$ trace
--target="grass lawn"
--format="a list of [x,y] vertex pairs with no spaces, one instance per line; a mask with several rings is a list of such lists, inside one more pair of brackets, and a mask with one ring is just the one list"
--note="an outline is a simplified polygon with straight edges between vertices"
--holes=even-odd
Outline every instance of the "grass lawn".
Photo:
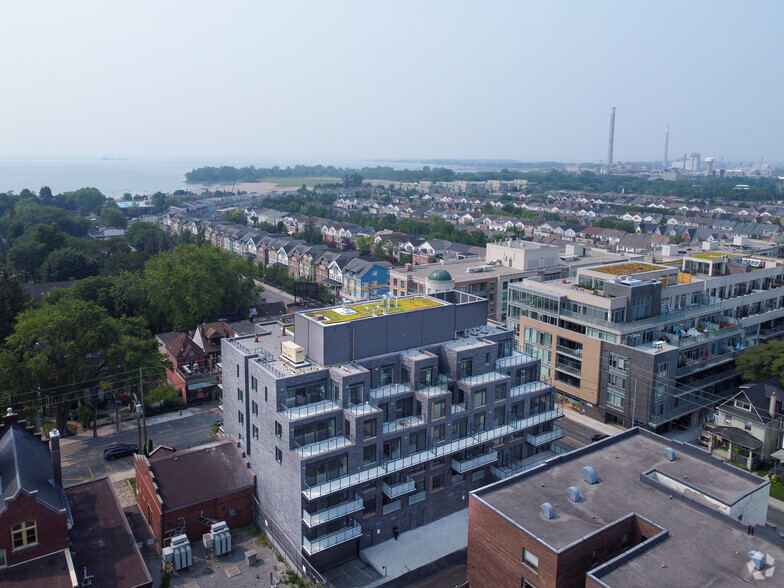
[[784,501],[784,485],[781,484],[771,483],[770,490],[770,496],[779,500]]
[[[327,320],[321,321],[325,324],[331,324],[363,318],[373,317],[374,308],[381,308],[380,302],[351,304],[348,308],[356,311],[357,314],[343,315],[332,310],[320,310],[307,313],[307,316],[314,317],[317,315],[323,315]],[[441,306],[442,302],[429,298],[417,296],[409,298],[402,298],[398,300],[397,308],[392,303],[390,313],[402,312],[430,307]]]
[[[45,421],[42,425],[42,431],[45,437],[48,437],[50,430],[56,428],[56,423],[53,421]],[[70,423],[67,426],[69,435],[74,435],[76,432],[75,426]]]
[[136,493],[136,481],[135,477],[131,477],[133,478],[128,478],[127,481],[131,487],[135,495]]

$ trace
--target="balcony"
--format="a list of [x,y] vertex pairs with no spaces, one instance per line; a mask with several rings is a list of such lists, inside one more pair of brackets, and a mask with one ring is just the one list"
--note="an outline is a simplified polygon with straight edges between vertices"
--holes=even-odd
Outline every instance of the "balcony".
[[561,345],[557,345],[557,352],[561,353],[579,360],[582,360],[582,349],[575,349]]
[[336,403],[329,400],[319,402],[290,408],[283,405],[281,405],[281,412],[291,421],[293,421],[332,411],[340,410],[340,406]]
[[323,441],[297,447],[296,450],[300,457],[305,459],[324,453],[332,451],[351,445],[351,441],[344,437],[334,437]]
[[543,381],[533,381],[511,388],[510,393],[511,398],[521,397],[550,388],[551,385]]
[[742,331],[743,327],[739,325],[734,325],[734,326],[717,329],[691,336],[682,336],[679,340],[675,341],[676,345],[681,348],[691,346],[696,344],[721,338],[735,334]]
[[415,489],[415,481],[407,477],[404,481],[399,483],[395,483],[391,485],[384,482],[382,486],[384,494],[390,499],[394,499],[414,491]]
[[457,458],[453,458],[451,462],[452,469],[461,474],[480,468],[487,464],[496,462],[498,459],[498,455],[496,451],[491,449],[487,452],[474,457],[463,459]]
[[383,433],[386,434],[404,431],[410,428],[424,424],[424,419],[420,416],[408,416],[410,417],[405,417],[392,421],[383,423]]
[[558,371],[564,372],[577,377],[581,377],[581,369],[576,368],[566,365],[562,363],[556,363],[555,368]]
[[382,506],[382,515],[386,515],[401,509],[402,505],[402,501],[399,499]]
[[680,377],[724,363],[733,360],[746,349],[742,349],[740,350],[735,350],[722,354],[709,356],[707,359],[695,360],[688,364],[677,368],[676,373],[676,377]]
[[512,356],[501,358],[496,361],[495,367],[496,371],[529,363],[536,361],[535,358],[527,354],[515,351]]
[[420,394],[429,398],[440,396],[449,393],[448,384],[445,382],[417,390],[417,394]]
[[493,382],[509,378],[509,375],[495,371],[483,374],[461,378],[459,381],[469,386],[474,386]]
[[495,439],[539,425],[563,417],[562,407],[558,406],[552,409],[524,418],[515,420],[506,425],[501,426],[428,449],[405,457],[387,461],[378,466],[311,487],[307,487],[302,490],[303,497],[311,500],[361,484],[372,481],[396,472],[411,468],[439,457],[445,457],[459,451],[489,442]]
[[504,479],[533,468],[543,463],[550,458],[555,456],[558,452],[551,450],[547,450],[524,459],[511,461],[503,466],[491,466],[491,473],[500,479]]
[[373,389],[370,392],[370,398],[375,401],[385,398],[388,398],[402,394],[412,392],[412,388],[403,384],[398,383],[394,384],[390,384]]
[[413,494],[409,496],[408,501],[409,506],[424,501],[426,498],[426,491],[422,490]]
[[302,518],[303,522],[310,528],[339,518],[355,512],[363,510],[363,502],[362,498],[355,494],[353,499],[349,501],[324,510],[319,511],[315,513],[309,513],[303,509]]
[[547,444],[563,437],[563,432],[561,428],[556,426],[553,426],[552,430],[535,435],[530,433],[526,434],[526,439],[528,443],[537,447]]
[[309,556],[329,548],[352,540],[358,538],[362,535],[362,528],[360,524],[352,520],[349,526],[334,533],[311,540],[303,537],[303,547]]

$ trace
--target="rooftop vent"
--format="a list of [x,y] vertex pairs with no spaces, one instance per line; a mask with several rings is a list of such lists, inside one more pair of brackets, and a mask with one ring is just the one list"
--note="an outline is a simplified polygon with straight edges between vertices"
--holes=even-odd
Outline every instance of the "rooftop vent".
[[596,472],[594,468],[590,466],[584,466],[581,470],[584,476],[584,478],[587,483],[592,485],[598,483],[598,480]]
[[567,489],[569,496],[570,499],[574,502],[580,502],[581,498],[580,493],[577,487],[573,486],[571,486],[567,488]]
[[749,557],[751,561],[753,567],[758,570],[763,570],[765,558],[763,553],[755,550],[747,552],[747,557]]
[[667,447],[669,448],[665,448],[665,452],[666,458],[670,461],[675,461],[676,459],[676,453],[674,449]]
[[554,519],[555,515],[553,506],[549,502],[541,503],[541,508],[546,519]]

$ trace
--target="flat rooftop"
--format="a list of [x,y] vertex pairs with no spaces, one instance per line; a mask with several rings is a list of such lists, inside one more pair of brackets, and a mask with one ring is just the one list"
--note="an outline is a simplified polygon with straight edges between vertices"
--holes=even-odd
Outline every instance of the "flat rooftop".
[[[485,260],[473,258],[473,259],[441,262],[429,264],[413,265],[410,271],[404,267],[400,267],[390,270],[390,274],[411,276],[415,279],[422,280],[426,279],[433,271],[441,269],[448,271],[454,281],[476,281],[486,277],[508,276],[512,277],[521,276],[526,273],[531,273],[520,269],[504,266],[500,262],[488,267]],[[470,273],[468,268],[485,267],[485,271]]]
[[[555,550],[559,550],[632,513],[643,517],[668,531],[669,538],[638,554],[600,578],[609,586],[646,586],[653,580],[674,586],[733,586],[751,580],[746,553],[754,549],[769,554],[778,561],[784,561],[784,550],[761,537],[748,534],[726,522],[672,497],[678,490],[666,491],[643,482],[642,477],[653,472],[661,479],[666,477],[689,488],[685,491],[702,504],[716,510],[720,503],[731,505],[756,491],[764,491],[765,480],[719,461],[700,449],[669,440],[649,432],[633,429],[589,446],[549,460],[545,464],[518,476],[475,491],[473,495]],[[599,483],[591,485],[585,481],[581,470],[585,465],[595,468]],[[539,505],[547,501],[554,506],[555,518],[546,520]],[[566,490],[575,485],[581,494],[580,502],[571,501]],[[669,461],[664,453],[667,446],[676,450],[677,460]]]
[[641,273],[645,273],[654,271],[671,269],[671,267],[651,264],[638,261],[624,263],[610,264],[596,267],[586,268],[591,271],[618,276],[627,276]]
[[448,303],[430,297],[420,296],[407,296],[395,299],[386,304],[379,300],[367,301],[341,306],[321,309],[302,313],[326,326],[342,322],[371,318],[378,315],[393,314],[438,306],[443,306]]

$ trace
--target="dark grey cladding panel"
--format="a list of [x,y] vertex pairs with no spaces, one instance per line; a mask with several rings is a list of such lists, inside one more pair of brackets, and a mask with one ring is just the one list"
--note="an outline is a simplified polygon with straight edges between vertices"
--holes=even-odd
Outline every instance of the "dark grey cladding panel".
[[[474,299],[476,300],[455,306],[455,312],[454,331],[461,331],[476,327],[482,326],[487,324],[488,308],[488,301],[485,299]],[[453,333],[450,338],[455,335]]]

